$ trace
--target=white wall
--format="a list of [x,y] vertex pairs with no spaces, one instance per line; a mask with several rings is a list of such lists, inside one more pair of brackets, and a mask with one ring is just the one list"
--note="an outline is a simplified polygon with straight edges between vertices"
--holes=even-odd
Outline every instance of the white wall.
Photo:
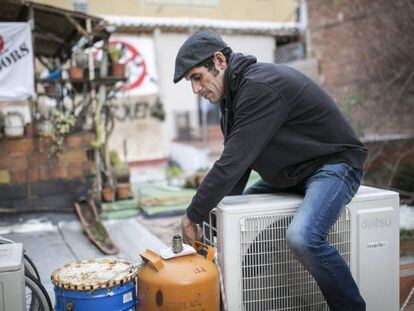
[[223,35],[223,40],[232,48],[233,52],[239,52],[245,54],[249,54],[255,56],[259,61],[264,62],[274,62],[274,54],[276,46],[275,38],[271,36],[264,36],[242,35]]
[[[126,122],[122,125],[116,126],[111,142],[111,149],[118,149],[122,144],[123,138],[128,140],[128,161],[147,160],[168,156],[170,153],[172,140],[176,137],[176,127],[174,115],[178,112],[189,112],[191,117],[191,127],[198,128],[197,97],[192,93],[191,84],[184,79],[175,85],[173,79],[176,55],[180,47],[188,37],[188,34],[176,33],[163,33],[156,30],[153,35],[156,55],[156,65],[158,72],[159,95],[164,107],[166,114],[166,118],[164,122],[160,123],[157,121],[143,120],[131,122]],[[256,56],[259,61],[269,62],[273,62],[275,43],[274,37],[268,36],[236,35],[225,35],[223,38],[235,52],[239,52]],[[118,151],[122,154],[121,150]]]
[[155,34],[155,45],[157,56],[157,63],[161,98],[165,106],[164,107],[166,111],[166,118],[164,128],[164,137],[167,144],[176,136],[174,113],[177,112],[188,111],[192,112],[197,111],[197,98],[192,92],[190,83],[184,79],[180,82],[176,84],[173,83],[173,79],[176,55],[180,47],[187,38],[186,34],[163,33]]
[[[168,137],[167,142],[172,140],[176,134],[175,127],[174,112],[181,111],[189,111],[193,117],[192,124],[195,127],[197,123],[197,98],[192,92],[190,83],[184,79],[180,82],[176,84],[172,83],[173,78],[176,55],[180,47],[188,37],[190,35],[174,33],[156,33],[154,34],[155,40],[155,45],[157,56],[157,63],[159,72],[160,94],[165,106],[167,112],[167,116],[165,128],[165,136]],[[259,61],[269,62],[273,62],[275,45],[275,38],[271,36],[233,35],[225,35],[223,38],[235,52],[239,52],[256,56]]]

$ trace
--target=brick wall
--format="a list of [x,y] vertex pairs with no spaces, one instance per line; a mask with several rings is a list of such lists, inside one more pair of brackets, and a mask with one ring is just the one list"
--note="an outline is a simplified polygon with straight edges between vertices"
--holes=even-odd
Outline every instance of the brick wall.
[[[414,89],[414,60],[413,56],[414,42],[412,38],[414,30],[414,8],[409,0],[379,0],[375,1],[367,0],[307,0],[309,24],[308,51],[311,57],[317,58],[319,63],[318,70],[322,86],[336,101],[342,110],[348,117],[354,128],[361,137],[399,135],[412,137],[414,133],[414,103],[413,99]],[[369,154],[367,164],[366,182],[380,186],[392,186],[396,172],[414,161],[414,139],[392,141],[386,138],[378,141],[367,143]]]
[[396,1],[380,0],[376,1],[364,0],[333,1],[329,0],[312,0],[308,2],[309,30],[309,51],[311,57],[316,57],[319,61],[319,72],[322,81],[322,85],[336,100],[342,109],[350,118],[355,129],[362,135],[400,133],[414,133],[414,127],[414,107],[412,99],[413,86],[414,60],[410,55],[414,46],[412,35],[414,24],[412,17],[414,13],[414,8],[408,4],[410,0],[400,0]]
[[62,208],[72,208],[74,202],[82,196],[89,196],[92,189],[94,177],[96,173],[95,164],[92,160],[88,159],[94,134],[90,132],[82,132],[69,135],[66,139],[65,149],[55,157],[50,157],[51,140],[44,138],[37,138],[5,139],[0,141],[0,208],[10,208],[27,210],[40,209],[52,210]]

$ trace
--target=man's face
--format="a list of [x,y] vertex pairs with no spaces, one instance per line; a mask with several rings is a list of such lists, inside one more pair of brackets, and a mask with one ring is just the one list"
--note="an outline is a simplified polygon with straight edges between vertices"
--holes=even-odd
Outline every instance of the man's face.
[[211,103],[217,103],[223,98],[224,94],[224,78],[225,66],[221,66],[214,63],[216,70],[209,70],[203,66],[194,67],[187,72],[185,78],[191,82],[192,88],[194,93],[199,95],[203,97]]

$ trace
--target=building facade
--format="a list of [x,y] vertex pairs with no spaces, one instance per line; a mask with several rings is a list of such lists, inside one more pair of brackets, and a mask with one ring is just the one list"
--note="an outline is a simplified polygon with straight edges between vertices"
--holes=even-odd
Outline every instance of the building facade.
[[121,63],[126,63],[126,74],[128,79],[111,102],[116,122],[110,141],[110,149],[117,150],[121,157],[134,165],[151,160],[159,160],[171,158],[172,154],[171,147],[175,142],[188,143],[198,147],[214,149],[218,153],[222,145],[220,130],[218,125],[219,113],[217,106],[205,102],[193,93],[188,82],[183,81],[175,86],[172,81],[176,53],[183,42],[194,31],[207,29],[219,32],[235,52],[255,55],[259,61],[274,62],[276,47],[281,43],[298,40],[299,34],[297,19],[297,1],[266,1],[258,3],[254,0],[244,1],[236,5],[228,0],[187,1],[177,0],[150,0],[124,1],[120,6],[114,1],[81,0],[69,1],[40,0],[36,2],[72,9],[86,10],[88,14],[98,15],[108,21],[112,33],[109,44],[122,50]]

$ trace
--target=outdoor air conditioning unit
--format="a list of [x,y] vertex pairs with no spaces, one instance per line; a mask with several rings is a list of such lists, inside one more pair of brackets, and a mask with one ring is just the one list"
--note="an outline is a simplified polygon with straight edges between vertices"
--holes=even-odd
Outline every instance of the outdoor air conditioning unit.
[[[259,195],[233,196],[226,197],[210,214],[210,225],[205,224],[204,229],[205,242],[217,247],[219,264],[223,275],[226,305],[228,311],[296,310],[329,310],[326,302],[316,282],[303,266],[295,259],[286,244],[285,235],[289,224],[302,200],[301,196],[289,194],[261,194]],[[348,264],[366,302],[368,311],[399,311],[399,195],[393,192],[362,186],[357,194],[344,210],[340,218],[332,228],[329,235],[330,244],[336,247]]]
[[25,280],[23,256],[23,244],[19,243],[13,243],[9,244],[0,244],[0,311],[17,310],[26,310],[25,299]]

